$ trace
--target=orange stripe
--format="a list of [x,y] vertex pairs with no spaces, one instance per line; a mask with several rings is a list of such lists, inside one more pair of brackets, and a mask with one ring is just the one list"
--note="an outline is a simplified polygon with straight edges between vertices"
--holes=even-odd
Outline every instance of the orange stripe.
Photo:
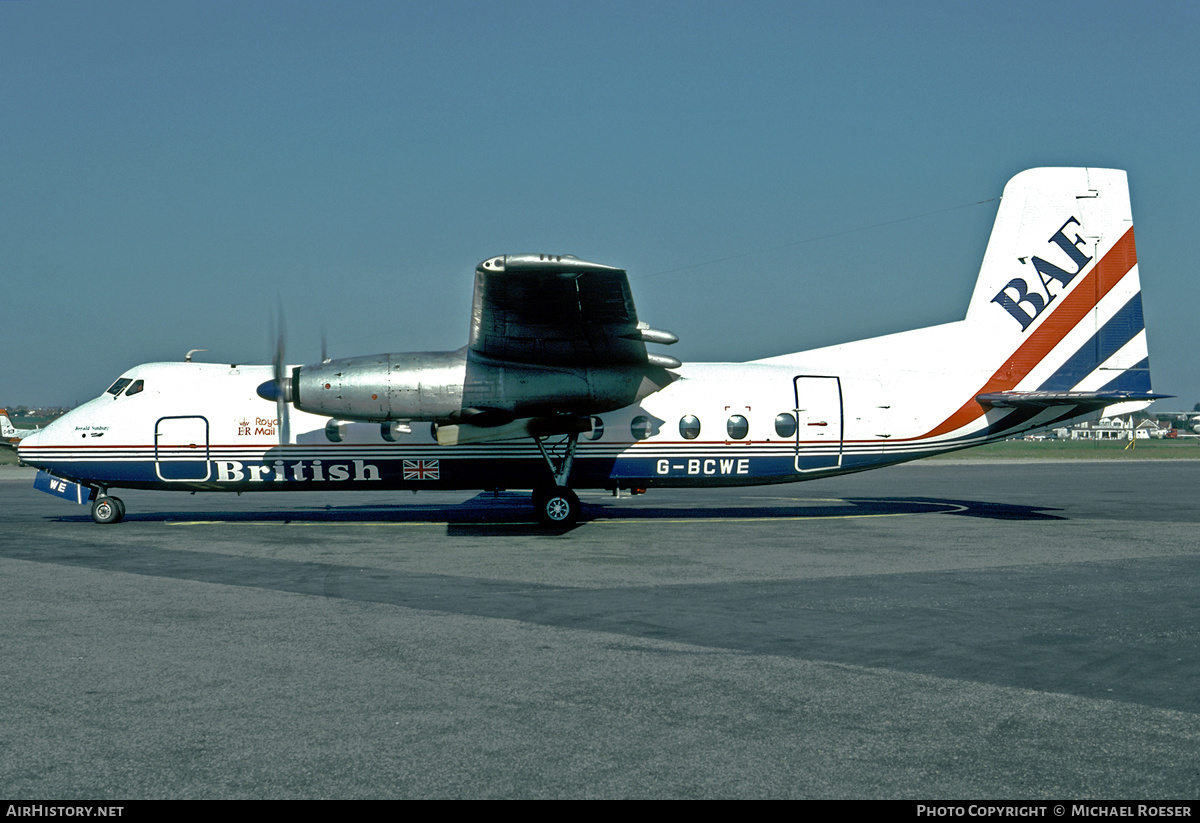
[[1064,338],[1137,263],[1133,228],[1131,227],[1075,288],[1017,350],[967,402],[942,423],[918,439],[938,436],[957,429],[984,415],[982,407],[975,399],[980,393],[1012,390]]

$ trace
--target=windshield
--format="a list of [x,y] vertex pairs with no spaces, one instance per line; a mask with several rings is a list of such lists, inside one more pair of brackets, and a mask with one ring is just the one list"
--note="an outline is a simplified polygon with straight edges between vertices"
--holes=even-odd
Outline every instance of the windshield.
[[106,392],[116,397],[132,382],[130,378],[124,378],[122,377],[115,381]]

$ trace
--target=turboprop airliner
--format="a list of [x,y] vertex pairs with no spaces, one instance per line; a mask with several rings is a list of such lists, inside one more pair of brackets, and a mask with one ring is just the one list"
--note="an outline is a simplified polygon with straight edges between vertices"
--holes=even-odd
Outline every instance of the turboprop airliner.
[[35,486],[91,507],[96,523],[119,523],[126,509],[112,488],[234,492],[367,489],[531,489],[535,515],[547,525],[572,525],[582,512],[575,489],[623,490],[786,483],[866,470],[982,444],[1096,415],[1133,412],[1161,396],[1152,392],[1126,172],[1091,168],[1044,168],[1022,172],[1007,183],[966,316],[957,322],[750,362],[686,364],[646,347],[675,343],[676,337],[638,320],[625,270],[568,256],[524,254],[491,257],[477,266],[468,343],[455,352],[394,353],[285,366],[281,340],[271,366],[185,362],[142,364],[126,371],[102,394],[21,441],[19,457],[40,469]]

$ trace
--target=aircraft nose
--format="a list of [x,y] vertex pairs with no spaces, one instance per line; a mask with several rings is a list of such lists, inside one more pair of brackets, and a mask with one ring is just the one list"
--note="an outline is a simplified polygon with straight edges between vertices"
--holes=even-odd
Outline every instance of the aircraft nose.
[[24,463],[28,463],[32,464],[32,456],[29,450],[38,445],[43,435],[43,430],[39,430],[25,436],[17,445],[17,455],[19,460]]

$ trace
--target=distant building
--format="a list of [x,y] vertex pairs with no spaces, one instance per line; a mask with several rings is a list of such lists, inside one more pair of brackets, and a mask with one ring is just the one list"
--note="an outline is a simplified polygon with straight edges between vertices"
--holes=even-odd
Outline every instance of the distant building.
[[1104,417],[1097,421],[1085,421],[1067,429],[1063,428],[1054,430],[1059,439],[1081,440],[1114,440],[1157,439],[1170,437],[1173,428],[1170,423],[1147,419],[1135,420],[1133,414],[1113,417]]
[[1162,439],[1175,436],[1175,428],[1168,422],[1159,421],[1150,419],[1145,419],[1138,423],[1135,429],[1135,437],[1139,439],[1147,438],[1156,439]]
[[1070,428],[1069,435],[1071,440],[1126,440],[1133,439],[1134,426],[1130,417],[1104,417],[1097,421],[1085,421]]

